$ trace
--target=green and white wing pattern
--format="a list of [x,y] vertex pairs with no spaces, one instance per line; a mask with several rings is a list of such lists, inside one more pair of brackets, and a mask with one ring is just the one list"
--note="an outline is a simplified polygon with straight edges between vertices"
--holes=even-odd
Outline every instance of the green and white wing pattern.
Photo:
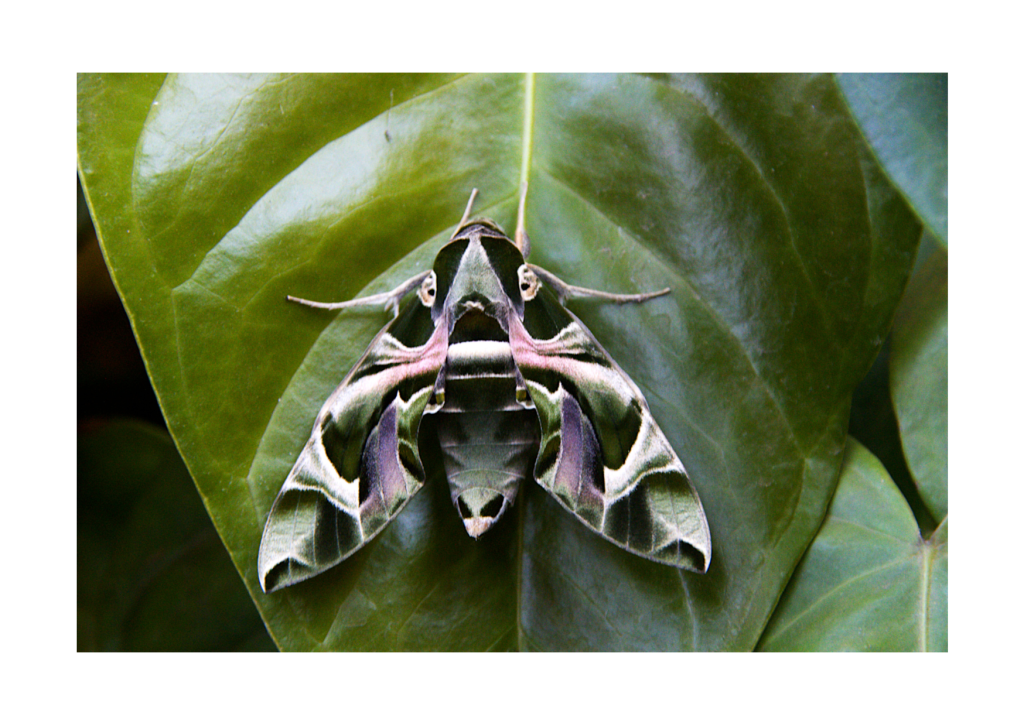
[[540,419],[542,439],[534,473],[537,481],[565,507],[594,531],[636,555],[686,569],[705,573],[710,562],[711,548],[709,527],[698,496],[680,460],[654,420],[643,395],[576,316],[543,291],[532,304],[540,309],[532,311],[539,328],[559,331],[552,338],[535,338],[528,331],[532,318],[528,309],[524,324],[510,316],[510,339],[516,363],[523,376]]
[[329,310],[378,305],[398,311],[401,300],[418,287],[418,297],[378,334],[360,361],[322,407],[308,441],[275,500],[266,523],[258,557],[259,582],[266,593],[300,582],[339,563],[379,533],[424,484],[425,473],[419,450],[420,424],[426,414],[432,416],[423,436],[439,445],[453,502],[470,536],[479,538],[510,508],[520,485],[535,480],[589,528],[632,553],[680,568],[706,573],[711,557],[710,531],[700,500],[681,462],[655,422],[642,393],[563,302],[572,298],[592,298],[619,304],[643,302],[667,293],[615,294],[573,286],[524,260],[530,246],[523,225],[524,185],[515,239],[509,238],[491,220],[468,220],[475,192],[456,231],[435,258],[433,269],[416,275],[390,291],[341,303],[319,303],[290,297],[294,302]]
[[419,426],[447,351],[447,327],[441,324],[423,346],[407,347],[389,332],[402,318],[384,327],[354,369],[321,408],[310,437],[276,498],[265,526],[258,559],[259,584],[268,592],[305,580],[339,563],[376,535],[423,485],[424,474],[416,443]]

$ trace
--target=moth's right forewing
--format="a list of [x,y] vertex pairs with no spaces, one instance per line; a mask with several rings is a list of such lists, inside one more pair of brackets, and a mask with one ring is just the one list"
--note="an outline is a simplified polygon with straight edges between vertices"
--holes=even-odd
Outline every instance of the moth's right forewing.
[[404,314],[384,328],[373,341],[361,360],[322,407],[308,441],[276,498],[265,526],[258,559],[258,574],[262,588],[267,592],[305,580],[341,562],[377,534],[401,509],[423,483],[424,475],[417,444],[419,425],[447,351],[447,325],[439,325],[423,345],[407,346],[391,333],[405,324]]

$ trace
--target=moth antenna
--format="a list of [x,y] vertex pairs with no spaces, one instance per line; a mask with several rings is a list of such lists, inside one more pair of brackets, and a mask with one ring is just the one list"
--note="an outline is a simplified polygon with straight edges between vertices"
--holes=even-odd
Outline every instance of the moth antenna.
[[530,241],[525,229],[525,206],[528,184],[525,180],[521,183],[520,196],[517,218],[517,225],[514,240],[515,244],[519,248],[523,255],[524,259],[529,256],[530,248]]
[[550,286],[561,302],[572,299],[593,299],[609,301],[617,304],[640,303],[669,294],[672,289],[666,288],[651,292],[635,294],[623,294],[613,293],[576,286],[566,283],[553,274],[535,265],[527,265],[542,282]]
[[395,317],[398,317],[399,305],[404,296],[421,285],[431,271],[429,270],[418,274],[407,280],[392,290],[343,302],[335,302],[331,303],[312,301],[289,295],[285,297],[288,301],[319,309],[334,310],[382,305],[385,311],[392,311]]
[[452,235],[451,239],[453,239],[458,232],[467,222],[471,213],[473,204],[478,191],[476,188],[473,188],[463,216]]

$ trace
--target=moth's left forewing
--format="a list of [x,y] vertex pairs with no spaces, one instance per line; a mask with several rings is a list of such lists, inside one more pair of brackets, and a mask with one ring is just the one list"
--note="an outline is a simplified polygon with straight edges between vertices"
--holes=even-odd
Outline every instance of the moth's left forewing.
[[710,533],[703,508],[681,462],[655,421],[641,392],[578,319],[543,290],[529,306],[524,322],[511,315],[509,326],[513,354],[541,420],[542,439],[535,472],[538,482],[590,528],[635,554],[678,567],[705,572],[711,557]]
[[417,433],[447,348],[447,327],[439,325],[423,345],[406,346],[393,333],[408,321],[404,315],[382,330],[347,377],[320,409],[311,435],[272,506],[262,537],[257,566],[261,586],[267,592],[305,580],[339,563],[374,537],[423,485],[424,474],[417,447]]

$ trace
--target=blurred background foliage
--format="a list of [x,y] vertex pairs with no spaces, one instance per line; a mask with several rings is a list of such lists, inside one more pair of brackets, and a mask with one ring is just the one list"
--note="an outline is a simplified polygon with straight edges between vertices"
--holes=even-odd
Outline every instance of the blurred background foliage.
[[127,317],[102,258],[92,222],[78,186],[78,553],[78,651],[197,651],[276,650],[205,509],[182,459],[170,438]]

